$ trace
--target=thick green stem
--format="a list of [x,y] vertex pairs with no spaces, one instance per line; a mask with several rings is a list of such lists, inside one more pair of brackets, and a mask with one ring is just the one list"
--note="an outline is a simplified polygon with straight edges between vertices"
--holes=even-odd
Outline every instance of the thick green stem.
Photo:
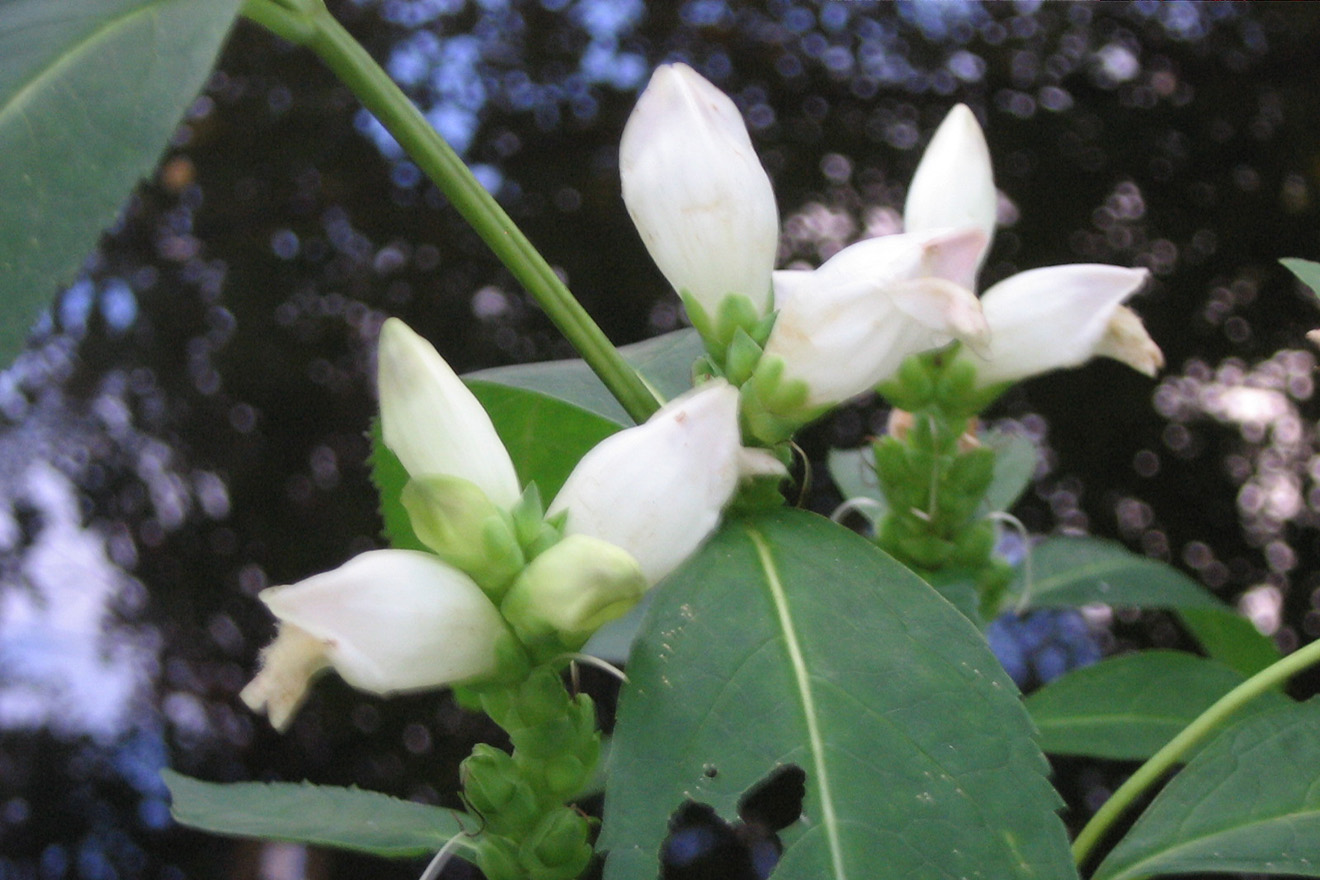
[[1227,693],[1184,729],[1129,777],[1100,808],[1077,836],[1072,848],[1075,864],[1081,865],[1096,845],[1126,808],[1170,769],[1184,758],[1191,749],[1219,730],[1234,713],[1248,703],[1282,683],[1298,672],[1320,662],[1320,641],[1316,641],[1271,665]]
[[378,119],[423,172],[438,187],[483,240],[518,279],[636,422],[642,422],[659,407],[658,401],[639,375],[628,365],[543,258],[452,149],[369,54],[327,11],[319,0],[306,16],[269,0],[246,0],[242,14],[282,36],[310,48]]

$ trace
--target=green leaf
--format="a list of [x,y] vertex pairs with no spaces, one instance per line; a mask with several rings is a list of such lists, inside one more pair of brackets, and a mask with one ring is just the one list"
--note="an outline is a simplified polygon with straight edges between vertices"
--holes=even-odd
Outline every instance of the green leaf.
[[[1046,753],[1075,755],[1124,760],[1143,760],[1151,756],[1227,692],[1246,678],[1226,665],[1189,654],[1170,651],[1146,651],[1109,659],[1071,672],[1027,697],[1024,703],[1039,729],[1041,745]],[[1249,705],[1247,711],[1258,711],[1286,703],[1288,698],[1272,690]]]
[[4,303],[4,321],[0,323],[0,362],[8,363],[20,349],[34,316],[75,273],[105,227],[109,226],[138,181],[152,170],[182,116],[204,84],[239,8],[239,0],[8,0],[0,14],[0,154],[5,157],[0,174],[0,303]]
[[425,856],[436,853],[450,838],[480,826],[480,821],[454,811],[415,803],[364,790],[299,783],[249,783],[217,784],[200,781],[166,769],[161,774],[172,795],[172,816],[181,824],[218,834],[278,840],[341,848],[387,857],[401,858]]
[[1290,271],[1305,285],[1310,289],[1313,295],[1320,296],[1320,263],[1297,258],[1285,258],[1278,261]]
[[[465,375],[465,380],[493,383],[539,392],[570,403],[622,425],[629,425],[633,422],[583,360],[573,359],[488,369]],[[670,399],[691,387],[693,362],[705,351],[695,330],[685,329],[619,348],[625,360],[639,371],[645,381],[665,399]]]
[[601,844],[607,850],[606,880],[653,880],[669,816],[689,797],[710,804],[732,820],[739,794],[782,762],[795,762],[807,772],[806,819],[782,833],[786,849],[775,880],[926,877],[1075,878],[1045,763],[1017,694],[976,627],[911,573],[866,540],[822,518],[793,509],[728,521],[703,549],[659,589],[634,648],[614,734]]
[[1092,603],[1177,611],[1211,656],[1249,675],[1279,658],[1271,642],[1248,624],[1237,623],[1238,615],[1194,580],[1165,563],[1132,553],[1116,542],[1084,537],[1056,537],[1043,541],[1031,550],[1030,567],[1021,567],[1009,592],[1016,596],[1029,589],[1028,607],[1074,607]]
[[1305,703],[1288,705],[1248,718],[1218,735],[1165,787],[1095,872],[1095,880],[1120,880],[1166,874],[1218,872],[1320,876],[1320,748],[1320,700],[1313,699]]
[[[983,443],[996,451],[993,480],[986,493],[986,508],[991,511],[1001,511],[1010,509],[1030,483],[1035,471],[1038,454],[1034,443],[1023,435],[989,430],[980,437]],[[873,526],[878,524],[888,510],[888,504],[876,481],[872,448],[868,446],[850,450],[833,449],[828,453],[829,474],[845,498],[863,498],[875,503],[859,505],[855,509],[870,520]]]
[[1280,658],[1279,650],[1271,639],[1259,632],[1251,621],[1226,609],[1197,608],[1179,608],[1179,617],[1190,632],[1212,657],[1248,677],[1267,668]]
[[476,379],[470,375],[464,380],[490,416],[515,465],[520,480],[524,485],[535,480],[544,503],[549,504],[581,457],[602,440],[620,429],[621,424],[591,411],[546,394]]

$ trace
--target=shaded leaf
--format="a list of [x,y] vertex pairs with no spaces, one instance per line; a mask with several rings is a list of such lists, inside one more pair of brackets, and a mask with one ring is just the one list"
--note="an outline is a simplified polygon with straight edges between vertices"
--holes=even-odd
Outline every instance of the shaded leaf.
[[1062,825],[1054,812],[1059,803],[1016,690],[995,661],[978,629],[905,568],[850,531],[806,512],[786,510],[727,522],[712,540],[658,591],[632,655],[614,736],[601,845],[608,849],[607,880],[654,880],[668,817],[688,798],[712,805],[725,820],[734,820],[739,795],[780,763],[796,763],[807,772],[806,820],[783,831],[784,853],[775,880],[889,877],[1075,877]]
[[1095,880],[1120,880],[1164,874],[1210,872],[1320,876],[1320,736],[1320,699],[1292,704],[1250,717],[1219,734],[1165,787],[1095,872]]
[[1290,271],[1305,285],[1309,288],[1313,295],[1320,296],[1320,263],[1297,258],[1285,258],[1278,261]]
[[1249,675],[1273,660],[1256,667],[1266,656],[1278,657],[1273,645],[1250,625],[1237,624],[1238,615],[1194,580],[1163,562],[1134,554],[1116,542],[1084,537],[1058,537],[1045,540],[1031,549],[1031,567],[1021,566],[1009,591],[1016,596],[1029,589],[1028,607],[1075,607],[1093,603],[1178,611],[1189,623],[1189,628],[1211,656]]
[[1272,640],[1260,632],[1251,621],[1227,609],[1197,608],[1178,608],[1179,617],[1190,632],[1211,656],[1247,677],[1261,671],[1280,659],[1279,650]]
[[7,312],[0,326],[0,364],[16,356],[35,315],[75,273],[105,227],[110,225],[136,183],[153,169],[183,115],[204,84],[239,7],[239,0],[8,0],[0,17],[0,154],[5,157],[0,172],[0,300]]
[[[1078,755],[1112,759],[1143,760],[1151,756],[1221,697],[1246,678],[1225,664],[1184,653],[1169,651],[1146,651],[1113,658],[1073,671],[1026,697],[1025,704],[1039,730],[1041,746],[1046,753]],[[1286,703],[1287,698],[1273,690],[1242,709],[1250,713]]]
[[[624,426],[633,424],[626,413],[583,360],[572,359],[494,368],[467,374],[464,378],[469,381],[494,383],[538,392],[570,403]],[[695,330],[685,329],[619,348],[620,353],[664,399],[669,399],[690,388],[693,362],[705,351]]]
[[217,784],[200,781],[165,769],[161,774],[172,795],[172,816],[181,824],[218,834],[278,840],[341,848],[387,857],[418,857],[433,854],[466,828],[479,828],[481,822],[454,811],[415,803],[364,790],[299,783],[247,783]]
[[620,429],[621,425],[596,413],[546,394],[475,379],[466,375],[465,381],[489,415],[514,464],[521,483],[536,482],[544,503],[549,503],[583,455],[602,440]]

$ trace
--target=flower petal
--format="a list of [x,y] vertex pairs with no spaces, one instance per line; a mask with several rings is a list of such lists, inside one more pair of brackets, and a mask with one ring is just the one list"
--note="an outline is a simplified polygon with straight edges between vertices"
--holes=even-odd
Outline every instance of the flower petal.
[[276,727],[283,727],[303,698],[311,677],[329,664],[351,685],[378,694],[432,688],[493,674],[497,665],[497,643],[508,631],[497,609],[470,578],[430,554],[405,550],[378,550],[361,554],[336,569],[291,585],[266,589],[259,595],[280,622],[279,636],[264,653],[262,670],[241,695],[252,709],[266,709]]
[[1019,379],[1056,369],[1076,366],[1101,353],[1116,356],[1113,352],[1135,346],[1131,356],[1140,369],[1155,369],[1156,355],[1134,353],[1147,345],[1154,347],[1143,327],[1134,332],[1131,320],[1119,319],[1118,335],[1139,338],[1134,342],[1119,343],[1110,338],[1110,326],[1123,302],[1141,288],[1150,274],[1145,270],[1097,264],[1072,264],[1025,271],[994,286],[982,296],[981,304],[991,332],[989,350],[982,355],[968,353],[978,366],[978,383],[982,386]]
[[627,429],[604,440],[584,456],[548,509],[549,516],[567,510],[566,533],[590,535],[620,547],[637,559],[649,584],[655,584],[690,555],[717,526],[722,511],[735,492],[745,463],[738,426],[739,391],[723,380],[714,380],[669,402],[642,425]]
[[770,283],[778,242],[778,214],[770,181],[757,157],[741,115],[729,97],[684,64],[659,66],[640,98],[624,130],[620,150],[620,169],[624,202],[647,248],[664,276],[677,291],[687,291],[713,316],[726,294],[746,295],[763,315],[769,310]]
[[459,477],[479,486],[496,506],[509,510],[518,500],[521,492],[513,464],[486,411],[434,348],[399,319],[386,320],[380,334],[378,379],[383,439],[413,478],[435,474]]
[[1115,359],[1150,377],[1154,377],[1164,365],[1164,358],[1161,350],[1149,335],[1137,314],[1127,307],[1120,306],[1113,314],[1100,341],[1096,347],[1095,355]]
[[[950,111],[927,146],[910,185],[904,211],[904,227],[907,232],[924,232],[942,228],[977,227],[985,234],[984,244],[976,259],[976,269],[983,262],[996,225],[997,197],[989,151],[982,131],[974,115],[966,105],[959,104]],[[950,279],[969,287],[974,287],[975,268],[971,277]]]
[[834,404],[868,390],[891,376],[907,356],[941,346],[956,338],[979,341],[985,330],[975,295],[943,274],[960,275],[966,258],[985,237],[979,229],[969,228],[963,230],[886,236],[859,242],[841,251],[814,272],[775,272],[776,289],[782,288],[780,312],[766,346],[766,354],[783,358],[785,379],[805,381],[809,389],[808,407]]

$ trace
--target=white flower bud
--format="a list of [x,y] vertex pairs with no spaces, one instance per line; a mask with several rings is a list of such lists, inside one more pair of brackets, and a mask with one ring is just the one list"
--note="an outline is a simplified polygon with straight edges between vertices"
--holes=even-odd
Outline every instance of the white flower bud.
[[1163,363],[1162,355],[1134,313],[1120,305],[1147,283],[1148,271],[1100,264],[1070,264],[1022,272],[995,285],[982,296],[981,304],[990,329],[989,348],[983,352],[964,353],[977,367],[977,383],[982,386],[1017,380],[1049,371],[1079,365],[1096,356],[1112,356],[1151,376]]
[[756,155],[742,117],[730,98],[684,64],[659,66],[641,95],[622,134],[620,164],[623,198],[646,247],[668,281],[677,291],[689,293],[713,319],[727,294],[747,296],[763,316],[770,309],[771,281],[778,241],[778,216],[771,184]]
[[444,686],[490,676],[498,670],[500,641],[512,638],[496,607],[470,578],[430,554],[405,550],[379,550],[360,554],[335,570],[307,578],[297,584],[266,589],[259,595],[280,623],[276,640],[263,651],[261,671],[239,696],[255,711],[266,711],[274,727],[283,731],[300,705],[314,676],[331,667],[350,685],[380,695]]
[[567,510],[566,533],[597,537],[625,550],[638,561],[649,585],[656,583],[688,557],[717,526],[724,506],[731,500],[741,477],[750,473],[781,473],[783,468],[766,454],[742,448],[738,423],[739,391],[723,380],[714,380],[669,402],[642,425],[627,429],[605,439],[582,458],[548,509],[549,516]]
[[501,509],[510,509],[522,495],[512,461],[483,407],[431,345],[400,320],[392,318],[385,322],[380,334],[378,379],[383,440],[413,478],[436,474],[460,477],[476,485]]
[[980,346],[987,329],[975,294],[949,279],[966,276],[984,244],[984,232],[971,227],[958,230],[887,236],[865,240],[842,250],[815,271],[776,272],[774,278],[780,313],[765,347],[765,355],[783,358],[783,381],[802,380],[809,389],[807,409],[835,404],[868,390],[892,376],[906,357],[961,339]]
[[949,279],[974,290],[975,275],[986,255],[995,230],[997,215],[997,197],[989,151],[982,131],[972,111],[965,105],[959,104],[950,111],[928,144],[909,187],[904,212],[904,228],[906,232],[915,233],[970,226],[982,229],[986,241],[977,257],[969,276]]

